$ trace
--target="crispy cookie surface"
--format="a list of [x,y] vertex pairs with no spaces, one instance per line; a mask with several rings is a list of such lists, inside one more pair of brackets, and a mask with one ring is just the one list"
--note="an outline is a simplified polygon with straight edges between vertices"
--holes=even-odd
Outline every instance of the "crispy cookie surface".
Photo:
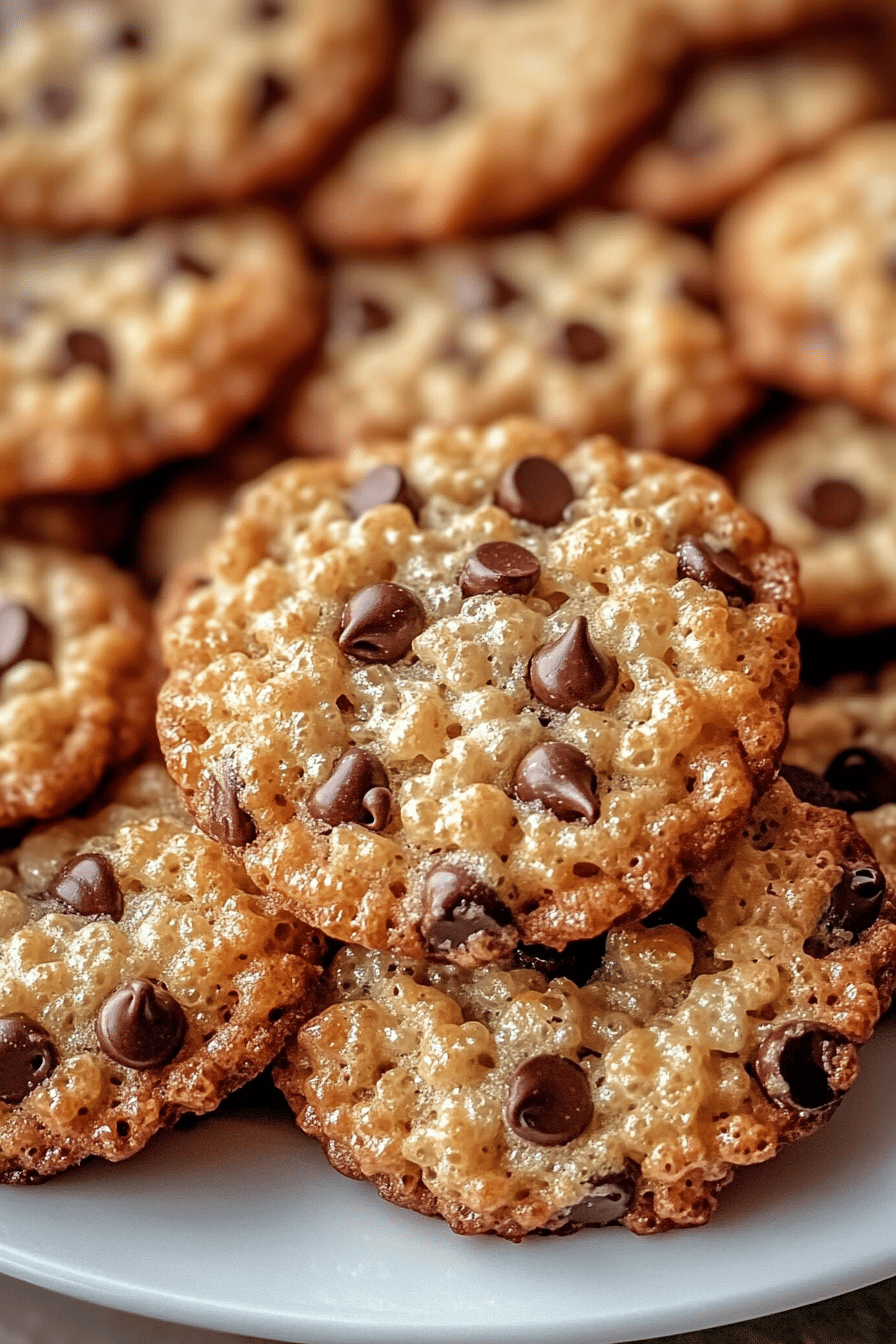
[[133,756],[150,738],[159,670],[151,635],[149,613],[132,579],[102,558],[6,540],[0,544],[0,826],[10,826],[29,818],[43,818],[59,814],[89,796],[108,767]]
[[567,1231],[619,1221],[638,1234],[704,1223],[716,1206],[716,1194],[738,1168],[771,1159],[782,1144],[811,1132],[828,1119],[857,1074],[857,1050],[889,1003],[896,963],[893,893],[844,814],[799,803],[781,781],[762,799],[730,856],[677,896],[653,924],[622,923],[575,965],[532,948],[517,965],[465,970],[402,960],[356,948],[343,948],[330,968],[326,1009],[308,1023],[274,1074],[305,1130],[319,1138],[337,1169],[373,1181],[386,1199],[445,1218],[457,1233],[492,1232],[516,1240],[534,1230]]
[[34,831],[17,849],[0,857],[0,1182],[33,1183],[96,1154],[116,1162],[138,1151],[156,1131],[187,1112],[204,1113],[266,1066],[304,1016],[315,983],[321,940],[256,891],[238,864],[195,828],[161,765],[141,767],[118,787],[113,801],[98,814]]
[[856,5],[847,0],[665,0],[667,11],[683,23],[691,40],[703,43],[721,43],[775,36],[803,22],[840,13],[855,13]]
[[698,457],[752,403],[753,389],[733,363],[724,327],[711,306],[714,282],[711,255],[700,243],[636,217],[585,212],[567,217],[555,230],[525,233],[491,241],[425,249],[409,260],[347,261],[334,268],[330,321],[319,366],[299,389],[290,417],[290,431],[300,449],[316,451],[343,447],[373,435],[400,435],[419,422],[484,424],[505,413],[531,413],[574,433],[612,432],[639,447]]
[[22,235],[0,234],[0,497],[42,491],[103,488],[175,456],[205,450],[262,401],[282,367],[312,340],[316,329],[316,288],[295,232],[274,212],[257,209],[210,217],[150,224],[126,236],[95,235],[55,242]]
[[158,725],[168,765],[201,824],[239,852],[256,884],[279,892],[306,921],[345,941],[422,956],[425,947],[462,962],[494,959],[520,938],[557,945],[599,933],[627,911],[643,913],[663,903],[678,881],[734,835],[775,768],[796,673],[794,564],[713,473],[657,455],[627,452],[605,437],[577,445],[532,420],[509,420],[480,431],[420,430],[410,441],[357,452],[346,462],[286,463],[250,488],[204,559],[210,582],[193,592],[164,639],[170,677],[161,695]]
[[303,170],[355,111],[386,64],[388,7],[384,0],[207,0],[199,7],[168,0],[136,0],[125,7],[91,0],[36,6],[15,0],[4,8],[0,72],[3,102],[0,129],[0,218],[27,227],[74,229],[121,224],[189,206],[242,199],[265,184],[288,178]]

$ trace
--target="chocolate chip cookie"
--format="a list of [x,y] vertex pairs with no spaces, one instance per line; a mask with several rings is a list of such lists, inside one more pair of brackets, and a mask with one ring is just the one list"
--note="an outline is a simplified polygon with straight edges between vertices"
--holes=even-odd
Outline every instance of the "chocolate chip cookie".
[[145,765],[119,785],[111,803],[93,817],[70,819],[32,833],[16,850],[0,855],[0,1182],[31,1184],[95,1154],[116,1162],[137,1152],[155,1132],[185,1114],[211,1111],[227,1093],[262,1070],[303,1018],[316,977],[322,941],[256,891],[239,866],[195,828],[161,765]]
[[208,0],[198,7],[171,0],[133,0],[123,7],[96,0],[71,0],[64,4],[14,4],[4,8],[0,54],[0,219],[21,226],[66,230],[120,224],[191,206],[242,199],[265,184],[288,179],[303,171],[359,107],[387,63],[389,7],[385,0]]
[[125,236],[89,235],[61,243],[6,233],[0,241],[0,498],[40,491],[101,489],[172,457],[206,450],[262,401],[282,367],[314,338],[316,327],[316,288],[295,232],[276,213],[254,208],[229,215],[155,223]]
[[89,796],[108,767],[133,756],[150,739],[159,672],[151,637],[149,613],[132,579],[103,559],[12,541],[0,541],[0,826],[8,827],[30,818],[46,818],[63,812]]
[[349,446],[357,439],[385,434],[402,435],[418,422],[483,424],[501,414],[529,412],[576,434],[609,431],[640,447],[697,457],[753,402],[753,389],[733,362],[725,329],[713,305],[712,257],[700,243],[634,216],[583,212],[566,217],[556,229],[423,250],[409,260],[347,261],[334,268],[329,322],[319,365],[299,389],[290,417],[290,431],[299,449],[317,451]]
[[305,1130],[319,1138],[335,1168],[371,1182],[392,1202],[445,1218],[458,1233],[491,1232],[517,1241],[531,1231],[567,1232],[617,1223],[642,1234],[704,1223],[715,1209],[718,1192],[739,1168],[772,1159],[782,1144],[811,1133],[830,1118],[858,1073],[858,1051],[889,1002],[896,970],[896,912],[891,888],[844,814],[801,804],[781,781],[762,800],[730,855],[695,882],[689,882],[650,920],[618,924],[603,938],[553,954],[546,948],[519,948],[513,962],[471,970],[405,960],[351,946],[340,951],[329,972],[326,1008],[305,1026],[275,1074]]
[[896,358],[888,336],[896,319],[896,191],[896,122],[882,122],[857,129],[840,138],[826,153],[780,170],[728,212],[719,237],[720,279],[725,292],[737,348],[746,365],[760,378],[810,396],[842,398],[886,419],[896,420]]
[[[838,13],[854,14],[857,7],[848,0],[665,0],[667,11],[684,24],[691,40],[701,43],[726,43],[778,35],[800,23]],[[873,2],[864,8],[873,8]]]
[[502,957],[520,940],[557,946],[600,934],[621,916],[645,914],[663,903],[680,880],[734,837],[775,768],[797,671],[795,564],[714,473],[655,454],[628,452],[604,437],[577,445],[534,421],[518,418],[477,431],[420,429],[410,441],[357,451],[347,461],[283,464],[249,488],[204,558],[207,582],[187,596],[184,613],[165,633],[165,655],[172,673],[161,695],[158,725],[167,762],[202,827],[241,858],[257,886],[277,892],[304,920],[343,941],[470,964]]
[[803,622],[832,633],[846,634],[881,628],[896,621],[896,562],[892,548],[896,531],[896,503],[891,505],[892,483],[896,477],[896,430],[839,403],[825,403],[802,410],[780,428],[754,442],[731,465],[740,501],[764,518],[776,539],[794,551],[800,562],[800,582],[804,597]]

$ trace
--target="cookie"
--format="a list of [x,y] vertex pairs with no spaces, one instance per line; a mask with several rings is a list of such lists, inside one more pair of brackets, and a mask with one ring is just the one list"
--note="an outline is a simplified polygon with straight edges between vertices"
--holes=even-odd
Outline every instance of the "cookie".
[[612,148],[660,101],[665,70],[678,53],[681,40],[677,23],[669,20],[658,0],[529,0],[524,4],[482,4],[469,0],[436,0],[422,9],[419,24],[401,59],[393,104],[386,117],[356,138],[343,161],[324,177],[308,200],[304,216],[315,237],[331,250],[352,251],[439,240],[524,218],[567,194],[595,170]]
[[800,804],[782,781],[763,798],[732,853],[647,922],[622,923],[575,958],[541,949],[521,949],[515,963],[468,970],[404,960],[352,947],[341,950],[330,968],[326,1008],[306,1025],[274,1074],[305,1130],[320,1139],[334,1167],[373,1182],[387,1200],[445,1218],[458,1233],[492,1232],[516,1241],[532,1231],[570,1232],[617,1222],[640,1234],[705,1223],[736,1168],[770,1160],[783,1144],[812,1132],[829,1119],[858,1074],[858,1049],[888,1004],[896,971],[896,931],[893,895],[870,852],[842,813]]
[[[667,11],[683,24],[691,40],[703,44],[727,43],[776,36],[803,22],[838,14],[855,15],[857,5],[849,0],[666,0]],[[866,10],[875,7],[871,3],[862,7]]]
[[896,358],[888,338],[896,317],[896,190],[896,122],[881,122],[847,133],[823,154],[782,169],[733,207],[723,222],[719,240],[720,275],[738,352],[747,367],[758,377],[816,398],[839,397],[885,419],[896,420]]
[[106,769],[135,755],[152,736],[152,724],[159,673],[151,635],[149,613],[132,579],[100,557],[80,556],[61,550],[5,540],[0,545],[0,827],[8,827],[30,818],[46,818],[66,811],[92,793]]
[[868,54],[851,50],[849,41],[805,38],[759,52],[709,58],[692,74],[661,131],[633,151],[608,190],[613,203],[668,221],[711,219],[781,163],[820,148],[845,129],[882,112],[884,104],[883,79],[873,67]]
[[17,226],[67,230],[119,225],[174,210],[242,199],[266,184],[288,180],[305,170],[357,110],[384,69],[388,52],[388,3],[378,0],[209,0],[198,9],[169,0],[139,0],[122,8],[91,0],[61,4],[14,5],[4,18],[0,59],[0,219]]
[[896,473],[896,431],[842,404],[824,403],[801,410],[778,429],[748,445],[732,463],[731,471],[741,503],[764,518],[776,539],[793,550],[799,559],[804,623],[837,635],[879,629],[896,621],[896,563],[892,544],[896,531],[896,497],[892,491]]
[[583,212],[566,217],[556,229],[424,250],[407,260],[345,261],[334,268],[329,322],[319,364],[300,387],[289,417],[289,432],[300,451],[333,450],[376,435],[403,435],[418,422],[483,424],[505,413],[531,413],[575,434],[609,431],[638,447],[697,458],[754,401],[754,391],[733,362],[723,324],[713,306],[712,256],[700,243],[634,216]]
[[501,957],[521,939],[556,946],[597,935],[625,914],[645,914],[663,903],[683,876],[710,859],[735,835],[775,768],[797,671],[795,565],[712,472],[657,455],[628,452],[604,437],[577,445],[534,421],[518,418],[479,431],[420,429],[410,441],[354,453],[346,462],[286,463],[249,488],[204,558],[207,577],[164,636],[169,678],[161,694],[158,723],[164,754],[200,825],[239,855],[257,886],[277,892],[304,920],[338,939],[413,956],[430,954],[469,964]]
[[300,1022],[315,983],[322,941],[256,891],[240,867],[194,827],[161,765],[145,765],[118,786],[112,802],[99,813],[36,830],[15,850],[0,856],[0,1183],[31,1184],[94,1155],[118,1162],[139,1150],[155,1132],[187,1113],[204,1113],[266,1066]]
[[61,243],[6,233],[0,244],[0,497],[46,491],[101,489],[171,458],[208,449],[262,401],[285,364],[314,338],[316,286],[294,231],[276,213],[255,209],[228,215],[152,224],[126,236],[92,235]]

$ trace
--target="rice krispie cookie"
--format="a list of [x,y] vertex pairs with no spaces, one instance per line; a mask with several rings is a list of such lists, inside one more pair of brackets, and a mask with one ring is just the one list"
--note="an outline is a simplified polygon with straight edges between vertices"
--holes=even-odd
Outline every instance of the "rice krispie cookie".
[[730,841],[775,769],[797,672],[795,564],[713,473],[657,455],[628,452],[604,437],[577,445],[534,421],[519,418],[480,431],[420,429],[410,441],[355,452],[346,462],[286,463],[249,488],[205,557],[206,576],[164,638],[170,677],[161,694],[158,727],[168,764],[202,827],[240,856],[258,886],[278,892],[304,920],[345,942],[470,963],[502,957],[519,939],[556,946],[598,934],[624,914],[642,915],[664,903],[679,880]]
[[782,162],[820,148],[841,131],[882,111],[884,103],[883,81],[866,54],[850,49],[850,42],[838,39],[805,38],[764,51],[710,58],[693,73],[661,132],[638,147],[622,168],[609,189],[610,198],[618,205],[671,221],[710,219]]
[[826,153],[778,171],[733,208],[723,222],[719,240],[720,274],[739,354],[756,376],[814,397],[840,397],[886,419],[896,419],[896,349],[891,340],[896,312],[896,127],[896,121],[864,126],[838,139]]
[[89,796],[108,767],[131,758],[151,737],[159,669],[151,638],[149,613],[132,579],[103,559],[9,540],[0,542],[0,827],[59,814]]
[[20,226],[69,229],[116,225],[189,206],[242,199],[263,185],[293,177],[307,166],[357,110],[385,67],[388,47],[388,0],[204,0],[200,7],[171,0],[134,0],[125,7],[94,0],[31,4],[18,0],[4,9],[0,50],[0,219]]
[[307,1012],[323,941],[258,893],[238,864],[195,828],[161,765],[146,765],[120,784],[110,805],[88,819],[70,819],[32,833],[17,849],[0,856],[0,1183],[34,1183],[95,1154],[116,1162],[137,1152],[157,1130],[186,1113],[204,1113],[268,1064]]
[[574,189],[661,98],[664,71],[680,50],[679,25],[667,18],[661,0],[531,0],[523,4],[483,4],[476,0],[435,0],[423,8],[419,25],[400,61],[393,106],[385,118],[358,136],[345,157],[312,192],[304,215],[317,239],[334,250],[385,249],[399,244],[434,241],[528,216]]
[[781,427],[747,446],[730,466],[741,502],[764,518],[776,539],[794,551],[800,563],[800,582],[804,598],[802,621],[832,633],[846,634],[875,629],[896,622],[896,498],[892,494],[896,474],[896,429],[869,419],[846,405],[827,403],[802,409]]
[[417,422],[484,424],[500,415],[524,411],[577,434],[608,431],[639,447],[698,457],[753,402],[753,388],[733,363],[722,321],[712,308],[713,274],[711,255],[699,242],[634,216],[584,212],[567,217],[555,230],[523,233],[491,241],[427,249],[408,260],[346,261],[333,270],[330,320],[319,365],[300,387],[289,418],[289,431],[300,449],[316,451],[350,446],[357,439],[386,434],[404,435]]
[[616,925],[575,970],[559,958],[518,956],[516,964],[467,970],[399,959],[349,946],[338,953],[329,972],[326,1008],[305,1027],[274,1074],[305,1130],[320,1139],[334,1167],[373,1182],[387,1200],[445,1218],[457,1233],[491,1232],[515,1240],[532,1231],[567,1232],[619,1222],[638,1234],[704,1223],[736,1168],[772,1159],[782,1144],[810,1133],[829,1119],[858,1074],[858,1050],[889,1003],[896,967],[893,895],[872,856],[843,813],[807,807],[779,781],[763,799],[731,854],[650,921]]
[[151,224],[126,236],[92,235],[57,243],[23,235],[0,236],[0,497],[39,491],[100,489],[172,457],[205,450],[262,401],[282,367],[313,339],[316,329],[316,287],[295,232],[275,212],[255,209],[227,215]]

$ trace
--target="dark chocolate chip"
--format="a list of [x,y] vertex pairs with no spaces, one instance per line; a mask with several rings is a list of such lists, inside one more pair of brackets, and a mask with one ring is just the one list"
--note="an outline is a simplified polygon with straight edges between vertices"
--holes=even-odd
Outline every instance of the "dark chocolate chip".
[[105,44],[105,49],[107,53],[115,55],[138,55],[143,53],[147,45],[146,32],[138,23],[131,21],[123,23],[113,30]]
[[47,894],[77,914],[85,916],[107,916],[117,923],[121,919],[124,908],[123,895],[111,863],[106,856],[96,853],[82,853],[74,857],[57,872],[48,887]]
[[831,893],[828,907],[820,923],[829,931],[845,931],[855,937],[870,927],[878,919],[886,893],[886,879],[878,866],[870,862],[861,867],[846,869]]
[[501,901],[496,892],[463,866],[449,860],[437,864],[428,872],[423,889],[423,912],[420,925],[423,936],[432,953],[444,955],[464,946],[477,934],[498,935],[512,923],[511,912]]
[[351,490],[346,501],[349,512],[356,518],[374,508],[395,503],[404,505],[416,519],[421,505],[420,497],[410,484],[401,468],[393,465],[383,464],[371,469]]
[[308,807],[312,815],[330,828],[347,823],[355,823],[374,831],[381,831],[387,825],[391,811],[392,801],[387,772],[377,757],[370,752],[358,747],[352,747],[336,760],[327,780],[314,791],[309,800]]
[[511,542],[499,541],[482,543],[466,560],[458,578],[459,585],[465,598],[477,595],[500,593],[519,596],[527,594],[535,587],[540,575],[540,566],[538,560],[528,549]]
[[64,376],[77,367],[83,365],[92,366],[108,377],[112,371],[112,359],[109,346],[105,339],[93,331],[80,329],[74,329],[67,332],[61,342],[52,367],[52,374],[56,377]]
[[24,661],[51,662],[51,638],[49,630],[28,606],[15,600],[0,601],[0,675]]
[[283,0],[251,0],[248,9],[248,15],[251,22],[262,24],[278,21],[284,17],[286,12],[286,5]]
[[452,81],[444,78],[418,76],[405,81],[400,91],[395,114],[403,120],[421,126],[433,125],[445,119],[460,107],[462,100],[460,90]]
[[514,517],[546,527],[555,525],[562,520],[565,510],[575,497],[573,486],[565,472],[553,462],[541,457],[533,456],[515,461],[506,468],[498,483],[495,498],[497,504]]
[[100,1046],[114,1061],[126,1067],[143,1070],[159,1067],[171,1061],[178,1053],[185,1038],[188,1024],[184,1011],[175,997],[153,979],[139,977],[120,987],[104,1002],[97,1017],[96,1028]]
[[730,602],[734,601],[748,605],[755,599],[752,575],[730,550],[715,551],[699,538],[691,536],[683,538],[676,550],[678,562],[678,579],[692,579],[705,587],[722,592]]
[[776,1104],[790,1110],[817,1111],[836,1105],[855,1080],[858,1072],[858,1055],[855,1045],[844,1036],[814,1021],[793,1021],[777,1027],[763,1038],[754,1065],[757,1080],[768,1098]]
[[618,667],[615,658],[595,648],[590,639],[586,618],[581,616],[576,618],[561,636],[537,650],[529,662],[529,681],[532,692],[541,702],[556,710],[567,712],[580,705],[597,710],[605,705],[617,683]]
[[258,122],[263,120],[275,109],[290,98],[292,91],[289,83],[279,76],[270,72],[262,72],[257,78],[252,95],[251,116],[253,121]]
[[590,1192],[569,1210],[565,1226],[592,1227],[603,1227],[619,1220],[628,1211],[633,1199],[637,1182],[635,1171],[625,1170],[592,1179]]
[[644,927],[651,928],[667,925],[674,925],[689,933],[697,939],[706,936],[699,926],[699,921],[703,919],[707,913],[706,908],[695,892],[693,880],[687,877],[678,886],[663,906],[650,914],[643,920]]
[[394,323],[394,314],[379,301],[362,295],[339,296],[334,303],[331,321],[332,329],[337,336],[348,339],[356,339],[387,328]]
[[717,292],[710,277],[702,274],[690,273],[680,277],[675,286],[678,296],[716,316],[721,315],[721,306]]
[[866,509],[866,497],[851,481],[835,478],[825,478],[812,485],[798,500],[798,504],[803,513],[820,527],[831,530],[844,530],[854,527],[862,518]]
[[240,786],[233,763],[226,760],[220,764],[218,772],[209,772],[206,778],[207,791],[206,820],[201,822],[203,830],[213,839],[219,843],[241,848],[252,842],[257,837],[257,828],[251,816],[241,805],[239,796]]
[[824,778],[833,789],[856,796],[856,805],[849,811],[870,811],[886,804],[896,802],[896,761],[886,753],[869,747],[852,747],[839,752],[830,763],[824,773]]
[[35,119],[42,124],[55,125],[69,120],[74,113],[78,102],[78,95],[70,85],[51,83],[43,86],[35,92],[32,106]]
[[576,363],[584,364],[602,361],[609,354],[610,344],[606,336],[592,324],[581,321],[572,321],[567,323],[556,333],[553,344],[554,351],[564,358]]
[[366,663],[394,663],[409,653],[413,640],[425,629],[426,621],[424,609],[416,596],[403,586],[387,582],[368,586],[353,595],[343,609],[338,638],[339,648],[347,655]]
[[795,796],[801,801],[812,806],[837,809],[849,812],[857,810],[858,798],[854,793],[836,789],[820,775],[806,768],[785,763],[780,770],[780,776],[790,787]]
[[594,823],[600,815],[596,776],[591,762],[579,748],[564,742],[550,742],[535,747],[524,756],[517,767],[513,780],[513,789],[522,802],[539,802],[562,821]]
[[464,311],[474,313],[500,310],[521,297],[521,292],[503,276],[490,268],[484,267],[460,271],[453,279],[453,293],[456,304]]
[[15,1013],[0,1018],[0,1100],[11,1105],[18,1104],[51,1075],[58,1062],[58,1055],[52,1040],[42,1027],[24,1014]]
[[602,963],[606,952],[607,935],[603,934],[594,939],[570,941],[562,951],[538,944],[519,944],[514,951],[514,965],[521,968],[536,971],[549,980],[561,977],[568,978],[581,987],[587,984]]
[[541,1146],[557,1146],[569,1143],[583,1133],[591,1121],[594,1109],[590,1082],[583,1069],[575,1062],[563,1056],[545,1054],[530,1058],[517,1068],[509,1082],[505,1117],[509,1126],[518,1137]]

